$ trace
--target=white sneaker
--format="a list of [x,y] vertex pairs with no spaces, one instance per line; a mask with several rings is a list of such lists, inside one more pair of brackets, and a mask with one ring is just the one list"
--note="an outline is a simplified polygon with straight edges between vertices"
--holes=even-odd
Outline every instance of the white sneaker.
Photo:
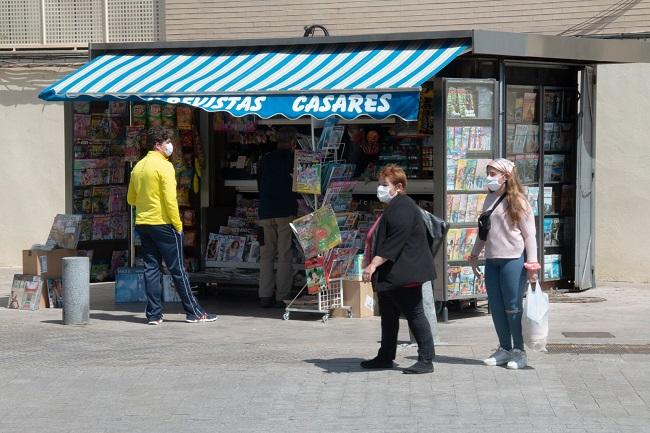
[[527,357],[526,352],[522,351],[518,349],[513,349],[512,354],[512,358],[507,364],[507,369],[520,369],[524,368],[528,365],[527,362]]
[[508,351],[498,346],[498,349],[489,357],[483,360],[483,363],[488,366],[497,366],[506,364],[510,361],[511,357],[511,353]]

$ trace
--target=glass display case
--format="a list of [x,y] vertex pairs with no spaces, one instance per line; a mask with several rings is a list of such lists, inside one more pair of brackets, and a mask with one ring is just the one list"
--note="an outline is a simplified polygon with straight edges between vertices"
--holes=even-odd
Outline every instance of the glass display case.
[[[476,279],[467,259],[478,233],[476,222],[486,196],[485,179],[488,161],[496,157],[499,145],[497,108],[498,90],[496,81],[489,79],[444,79],[437,80],[437,101],[439,112],[437,117],[435,161],[438,171],[446,175],[437,177],[445,180],[436,184],[434,195],[434,210],[439,215],[444,215],[450,226],[446,244],[436,258],[437,280],[435,286],[436,300],[440,301],[485,299],[486,295],[483,279]],[[446,314],[443,310],[443,320]]]

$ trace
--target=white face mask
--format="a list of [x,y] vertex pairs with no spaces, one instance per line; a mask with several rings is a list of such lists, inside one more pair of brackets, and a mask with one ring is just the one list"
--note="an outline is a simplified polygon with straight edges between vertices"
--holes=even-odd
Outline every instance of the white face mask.
[[390,187],[388,186],[379,185],[377,188],[377,196],[379,200],[383,203],[389,203],[392,199],[393,198],[390,194]]
[[502,184],[501,180],[503,176],[487,176],[486,179],[486,186],[490,191],[494,192],[498,190],[501,186]]
[[172,155],[173,151],[173,144],[170,142],[166,142],[163,146],[163,150],[164,154],[168,157]]

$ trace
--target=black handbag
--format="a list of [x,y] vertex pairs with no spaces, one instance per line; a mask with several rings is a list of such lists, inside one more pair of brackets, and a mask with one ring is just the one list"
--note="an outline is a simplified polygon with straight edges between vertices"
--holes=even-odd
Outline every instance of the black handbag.
[[490,228],[490,217],[492,213],[505,197],[506,195],[504,192],[497,201],[492,208],[481,213],[478,219],[478,233],[479,239],[484,241],[488,239],[487,238]]

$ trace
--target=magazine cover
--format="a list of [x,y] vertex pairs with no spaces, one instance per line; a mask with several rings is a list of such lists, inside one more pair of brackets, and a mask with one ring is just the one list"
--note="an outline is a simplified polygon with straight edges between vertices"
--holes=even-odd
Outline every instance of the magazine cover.
[[223,261],[230,262],[243,262],[244,251],[246,243],[246,238],[238,236],[226,236],[224,240],[223,247]]
[[144,129],[140,126],[126,126],[126,134],[124,152],[124,160],[127,162],[137,162],[140,157],[141,147],[144,134]]
[[49,308],[63,308],[63,295],[62,282],[61,278],[48,278],[47,281],[48,303]]
[[112,219],[110,215],[94,215],[92,221],[92,240],[108,240],[113,239]]
[[170,128],[172,129],[176,128],[176,106],[173,104],[164,104],[162,108],[161,116],[162,120],[162,126],[166,128]]
[[460,273],[459,278],[459,296],[468,296],[474,294],[474,274],[472,268],[468,266],[463,266]]
[[192,117],[193,113],[191,108],[186,106],[178,105],[180,106],[176,106],[176,120],[177,128],[183,130],[192,129]]
[[531,122],[535,121],[536,105],[537,97],[537,93],[529,92],[525,92],[523,98],[523,121],[527,122]]
[[56,215],[47,240],[46,245],[57,246],[61,248],[76,249],[79,240],[80,232],[80,223],[82,216],[74,214],[60,214]]
[[322,155],[318,152],[307,152],[296,149],[294,160],[293,187],[294,192],[306,194],[321,194],[321,165]]
[[142,128],[146,127],[147,108],[145,104],[132,104],[132,120],[131,124],[134,126],[142,127]]
[[341,278],[348,273],[347,271],[358,251],[356,248],[334,248],[329,252],[325,265],[325,273],[329,279]]
[[447,283],[448,299],[455,299],[459,297],[460,291],[460,287],[459,283],[461,270],[461,267],[449,266],[447,273]]
[[326,119],[323,128],[322,132],[317,143],[317,149],[325,149],[330,143],[332,141],[331,136],[333,132],[335,126],[338,122],[338,118],[335,116]]
[[323,267],[324,259],[320,256],[309,259],[305,261],[305,269],[307,280],[307,288],[308,294],[316,294],[327,288],[327,284],[325,274]]
[[352,230],[357,227],[357,223],[359,219],[359,214],[356,212],[344,212],[340,213],[336,213],[336,220],[340,230]]
[[7,308],[11,309],[30,310],[35,310],[39,308],[40,300],[42,290],[42,280],[40,276],[19,274],[15,274],[13,280]]
[[354,188],[356,183],[352,181],[337,181],[330,183],[325,193],[323,201],[323,205],[330,204],[335,212],[343,212],[348,209],[353,198],[352,191]]
[[90,102],[88,101],[74,101],[73,104],[73,112],[76,114],[89,114],[90,112]]
[[250,244],[246,258],[246,262],[253,263],[259,262],[260,256],[260,245],[259,241],[255,240],[251,240]]
[[89,133],[91,122],[91,116],[84,114],[75,114],[73,118],[73,132],[75,139],[81,139],[89,137]]
[[115,303],[146,302],[144,268],[140,267],[132,268],[127,267],[117,268],[115,286]]
[[539,212],[539,187],[528,187],[527,190],[527,199],[533,211],[533,216],[538,216]]
[[147,111],[147,121],[149,128],[162,127],[162,108],[161,104],[155,103],[149,103]]
[[330,205],[327,205],[305,216],[295,220],[290,224],[292,229],[296,235],[307,259],[315,256],[336,246],[341,242],[340,232],[335,214]]
[[111,272],[110,272],[113,277],[116,275],[118,268],[122,267],[127,266],[128,258],[128,250],[113,250],[111,257]]
[[206,248],[206,257],[205,255],[206,266],[214,266],[214,263],[218,261],[219,245],[219,241],[220,237],[219,234],[210,233],[208,238],[208,242]]

